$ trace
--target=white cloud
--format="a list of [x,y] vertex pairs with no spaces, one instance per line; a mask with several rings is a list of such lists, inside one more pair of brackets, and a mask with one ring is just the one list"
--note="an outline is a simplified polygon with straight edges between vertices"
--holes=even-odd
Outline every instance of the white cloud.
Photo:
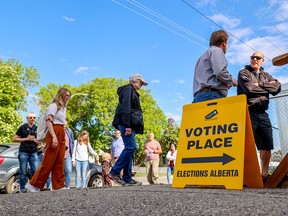
[[152,80],[151,83],[160,83],[160,80]]
[[77,68],[75,72],[75,74],[82,74],[86,75],[89,73],[86,71],[89,71],[89,67],[87,66],[81,66]]
[[95,70],[93,71],[100,70],[100,67],[94,66],[91,67],[87,66],[79,66],[75,71],[74,75],[75,74],[79,74],[88,75],[89,71]]
[[199,7],[208,6],[206,5],[211,5],[215,6],[217,4],[216,1],[217,0],[202,0],[200,1],[196,1],[196,3]]
[[181,80],[176,80],[176,82],[180,84],[184,84],[185,82],[185,80],[183,80],[179,79]]
[[209,18],[220,25],[221,26],[225,29],[232,29],[240,25],[241,21],[240,19],[236,18],[234,18],[228,17],[222,14],[215,14],[209,17]]
[[276,77],[278,76],[273,77],[279,80],[281,84],[285,84],[288,83],[288,77],[286,76],[280,76]]
[[62,16],[62,18],[66,21],[70,22],[74,22],[76,20],[74,18],[65,16]]
[[277,24],[274,29],[276,28],[279,33],[279,31],[285,36],[283,37],[287,37],[288,33],[288,23],[287,22],[284,22]]
[[286,1],[282,1],[279,7],[279,9],[276,9],[285,17],[284,15],[287,15],[288,11],[288,5]]

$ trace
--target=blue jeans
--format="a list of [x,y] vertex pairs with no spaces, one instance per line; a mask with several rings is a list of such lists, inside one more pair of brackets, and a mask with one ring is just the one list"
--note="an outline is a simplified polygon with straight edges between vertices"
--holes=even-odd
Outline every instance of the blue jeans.
[[27,182],[26,178],[27,174],[28,164],[29,163],[31,174],[31,179],[38,167],[38,157],[37,152],[33,153],[19,152],[18,157],[20,169],[20,173],[19,178],[20,188],[21,192],[25,192],[26,191],[25,186]]
[[123,175],[122,177],[124,182],[130,182],[132,179],[132,165],[134,154],[136,150],[137,146],[135,138],[135,130],[132,130],[131,135],[129,136],[125,136],[125,127],[122,125],[118,125],[118,129],[121,131],[121,135],[124,143],[124,149],[113,167],[110,172],[111,175],[115,175],[119,176],[122,169],[123,169]]
[[168,184],[171,184],[172,183],[171,178],[171,174],[174,174],[174,167],[171,167],[169,164],[167,167],[167,180]]
[[201,92],[197,93],[197,94],[194,98],[193,102],[191,103],[201,102],[205,101],[210,100],[221,98],[223,98],[222,94],[221,96],[219,92],[211,91],[209,92]]
[[77,161],[76,159],[76,187],[77,189],[80,188],[80,178],[82,178],[82,188],[85,188],[86,186],[86,175],[88,164],[88,160],[86,161]]
[[64,166],[65,178],[65,186],[66,188],[70,187],[70,184],[72,176],[72,159],[70,155],[69,155],[65,158],[64,162]]

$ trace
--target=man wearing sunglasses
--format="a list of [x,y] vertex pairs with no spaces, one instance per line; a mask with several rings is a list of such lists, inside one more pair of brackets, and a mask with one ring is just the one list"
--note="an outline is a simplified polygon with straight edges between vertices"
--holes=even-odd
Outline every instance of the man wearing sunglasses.
[[35,124],[36,115],[32,112],[29,112],[26,118],[28,122],[20,126],[13,138],[13,141],[18,142],[20,142],[19,152],[18,157],[20,165],[20,173],[19,177],[20,187],[20,192],[25,193],[26,191],[25,186],[27,182],[26,178],[27,174],[27,170],[28,164],[29,163],[32,177],[36,171],[38,167],[38,159],[37,148],[38,142],[36,142],[36,136],[37,138],[36,130],[37,132],[37,127]]
[[281,90],[281,83],[276,79],[272,77],[269,73],[265,72],[262,66],[264,59],[264,55],[260,52],[255,52],[250,58],[250,65],[246,65],[245,68],[240,71],[238,75],[238,79],[237,94],[246,94],[247,100],[254,137],[257,148],[260,152],[261,168],[262,177],[264,184],[269,176],[269,164],[271,156],[271,150],[274,148],[273,143],[272,128],[270,120],[267,112],[265,111],[268,109],[269,101],[269,94],[273,95],[277,95]]

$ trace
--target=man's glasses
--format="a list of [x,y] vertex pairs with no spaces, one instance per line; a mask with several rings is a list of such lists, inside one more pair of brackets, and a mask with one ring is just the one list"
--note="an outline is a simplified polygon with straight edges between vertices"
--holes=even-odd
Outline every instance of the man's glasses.
[[29,117],[29,119],[36,119],[36,117]]
[[262,57],[256,56],[250,56],[251,60],[254,60],[256,57],[256,60],[264,59]]

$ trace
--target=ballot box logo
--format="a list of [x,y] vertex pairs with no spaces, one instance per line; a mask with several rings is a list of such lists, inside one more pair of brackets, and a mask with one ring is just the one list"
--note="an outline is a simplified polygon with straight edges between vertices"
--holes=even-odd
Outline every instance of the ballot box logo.
[[217,115],[218,113],[218,111],[216,109],[206,115],[205,118],[206,119],[210,119]]

